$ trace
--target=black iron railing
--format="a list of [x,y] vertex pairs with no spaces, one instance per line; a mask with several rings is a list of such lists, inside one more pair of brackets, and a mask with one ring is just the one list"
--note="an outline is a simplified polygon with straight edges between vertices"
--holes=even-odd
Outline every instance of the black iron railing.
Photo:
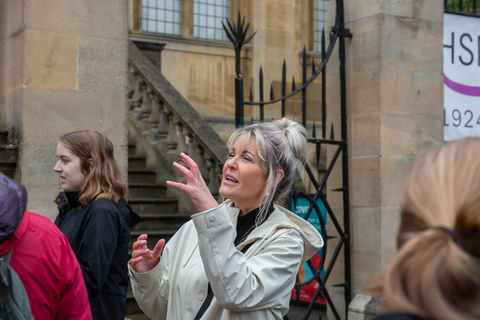
[[444,11],[447,13],[451,13],[477,17],[480,16],[480,0],[444,0]]

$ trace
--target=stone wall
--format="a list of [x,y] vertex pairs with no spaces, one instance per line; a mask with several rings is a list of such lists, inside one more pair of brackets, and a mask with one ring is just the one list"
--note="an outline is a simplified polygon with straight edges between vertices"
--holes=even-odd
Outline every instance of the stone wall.
[[114,143],[117,160],[125,177],[127,166],[126,104],[128,27],[127,22],[127,1],[56,1],[9,0],[1,2],[2,21],[0,28],[0,67],[5,79],[0,88],[3,98],[0,105],[0,126],[12,130],[15,140],[19,142],[19,161],[15,179],[25,185],[29,193],[28,209],[52,218],[56,215],[53,200],[60,189],[57,174],[52,171],[56,161],[56,140],[62,134],[73,130],[94,129],[106,134]]
[[[353,38],[346,41],[347,60],[346,65],[350,184],[352,265],[353,293],[363,292],[362,286],[375,283],[379,280],[379,274],[385,271],[395,252],[395,239],[398,223],[399,204],[402,191],[402,185],[413,158],[424,148],[443,141],[443,76],[442,72],[443,54],[443,7],[434,1],[384,1],[375,0],[366,2],[345,1],[346,26],[353,34]],[[340,95],[328,94],[328,118],[335,126],[335,135],[340,134],[340,109],[331,107],[339,105]],[[329,65],[327,89],[329,93],[339,89],[338,62]],[[343,212],[341,194],[330,193],[329,197],[340,220]],[[341,282],[343,269],[335,269],[330,285]],[[343,289],[331,288],[335,301],[343,301]],[[337,170],[329,188],[336,187],[341,178],[341,171]],[[333,154],[331,149],[326,158],[331,159]]]

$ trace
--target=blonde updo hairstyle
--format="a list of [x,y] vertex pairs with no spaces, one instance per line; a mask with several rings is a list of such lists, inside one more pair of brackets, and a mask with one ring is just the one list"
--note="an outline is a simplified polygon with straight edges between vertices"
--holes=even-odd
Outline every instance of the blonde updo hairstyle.
[[[262,122],[237,129],[230,134],[227,141],[227,146],[231,150],[236,142],[244,146],[248,144],[251,138],[254,138],[262,169],[267,178],[266,188],[261,198],[260,214],[257,217],[257,223],[262,222],[265,218],[271,203],[280,203],[288,195],[293,183],[295,179],[296,167],[299,160],[303,160],[306,152],[306,137],[307,133],[305,128],[296,122],[287,118],[282,119]],[[282,180],[275,186],[276,170],[283,170],[284,176]]]
[[401,207],[401,219],[397,239],[398,252],[391,265],[379,290],[385,297],[385,309],[389,311],[405,312],[425,318],[458,320],[463,319],[478,319],[480,315],[480,138],[469,138],[462,140],[446,143],[428,150],[418,157],[406,180]]

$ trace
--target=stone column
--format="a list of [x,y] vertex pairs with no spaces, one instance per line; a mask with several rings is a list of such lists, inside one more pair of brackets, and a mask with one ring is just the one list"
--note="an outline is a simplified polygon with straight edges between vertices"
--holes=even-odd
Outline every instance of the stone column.
[[0,66],[3,74],[8,75],[2,88],[3,102],[0,106],[1,122],[13,132],[19,145],[19,160],[15,179],[26,186],[29,193],[28,209],[52,218],[56,217],[56,209],[53,201],[60,189],[57,175],[53,170],[56,160],[56,141],[59,136],[72,130],[91,129],[101,131],[113,141],[121,172],[126,176],[127,165],[126,104],[127,68],[128,51],[127,0],[89,1],[77,1],[73,0],[59,1],[7,0],[1,2],[2,22],[0,26]]
[[[371,300],[369,296],[361,295],[363,285],[377,283],[379,274],[385,271],[395,252],[395,237],[398,225],[399,207],[403,181],[415,156],[423,149],[443,140],[443,49],[443,6],[432,0],[387,1],[371,0],[367,1],[344,1],[346,26],[354,36],[346,41],[346,71],[348,126],[351,229],[353,295],[358,297],[353,303],[357,311],[351,311],[349,319],[365,319],[364,308]],[[337,52],[328,65],[327,87],[328,97],[328,123],[334,123],[335,137],[340,137],[340,88]],[[339,307],[343,302],[343,289],[331,287],[335,284],[343,282],[343,268],[337,267],[328,282],[330,293]],[[329,192],[328,196],[340,221],[343,213],[341,193]],[[339,164],[328,186],[328,191],[341,186],[341,168]],[[329,5],[330,18],[334,13],[334,0]],[[332,157],[333,151],[330,147],[327,156],[329,162]],[[345,313],[345,307],[339,309]]]

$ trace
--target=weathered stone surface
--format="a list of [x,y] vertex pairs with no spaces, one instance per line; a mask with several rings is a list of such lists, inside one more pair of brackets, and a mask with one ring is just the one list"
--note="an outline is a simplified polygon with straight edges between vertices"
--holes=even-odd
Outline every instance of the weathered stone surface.
[[161,53],[165,47],[165,44],[157,43],[153,43],[138,41],[134,41],[134,43],[150,61],[156,68],[157,72],[161,73]]
[[438,54],[443,52],[443,37],[438,37],[439,33],[443,35],[443,25],[442,21],[435,22],[429,21],[422,21],[396,16],[385,16],[380,38],[382,60],[381,61],[382,68],[387,67],[392,64],[396,64],[396,68],[400,70],[404,68],[413,72],[420,72],[432,74],[442,74],[443,58],[443,54]]
[[381,201],[381,189],[380,158],[378,157],[364,157],[360,158],[354,158],[349,161],[351,175],[350,178],[351,183],[350,187],[351,197],[351,205],[354,207],[375,207],[380,205]]
[[355,296],[349,306],[348,311],[348,319],[353,320],[366,320],[365,314],[367,310],[368,306],[372,299],[372,297],[368,295],[362,294],[360,293]]
[[[385,273],[395,253],[396,243],[396,237],[399,219],[399,211],[398,207],[370,207],[358,208],[358,207],[351,210],[353,231],[352,246],[352,262],[353,284],[355,288],[360,291],[363,286],[376,284],[380,279],[379,274]],[[374,267],[374,271],[369,269]]]
[[109,1],[77,1],[73,0],[61,1],[49,0],[41,1],[25,0],[25,18],[29,28],[49,32],[63,34],[72,34],[80,36],[111,39],[126,40],[128,35],[127,14],[128,5],[127,0]]
[[124,94],[126,91],[127,81],[126,76],[127,72],[128,50],[127,42],[123,40],[117,40],[93,38],[83,38],[79,38],[78,49],[78,89],[82,91],[97,92],[112,95]]
[[9,141],[20,142],[15,178],[26,186],[29,193],[29,209],[54,219],[56,212],[53,200],[60,189],[57,175],[54,171],[56,141],[61,134],[78,129],[92,129],[101,131],[111,139],[115,146],[115,153],[122,175],[126,180],[127,164],[125,113],[126,109],[127,45],[127,0],[98,2],[54,1],[7,0],[0,2],[0,130],[9,129]]
[[[416,156],[418,152],[437,143],[442,140],[443,135],[443,114],[439,112],[438,116],[424,115],[401,114],[395,113],[383,113],[381,116],[381,135],[380,139],[381,145],[381,152],[382,156],[404,157],[411,159]],[[395,183],[393,181],[388,183]]]
[[19,160],[16,175],[16,180],[21,182],[26,188],[28,193],[28,200],[27,209],[34,212],[41,211],[45,213],[49,212],[48,217],[52,219],[57,213],[55,204],[53,201],[60,190],[60,185],[58,179],[58,174],[53,171],[56,161],[56,144],[50,144],[22,142],[19,147]]
[[412,158],[408,157],[390,157],[386,156],[381,158],[381,181],[387,181],[390,183],[383,183],[381,191],[381,201],[382,207],[398,207],[400,204],[401,198],[403,191],[403,183],[410,169],[412,161]]
[[[406,105],[405,109],[413,114],[428,115],[432,115],[432,118],[441,116],[443,118],[442,108],[432,108],[432,106],[443,106],[443,94],[438,94],[439,84],[442,83],[442,91],[443,89],[443,74],[439,73],[433,74],[426,72],[414,72],[412,76],[411,97],[410,104]],[[432,87],[432,82],[438,85],[436,87]]]
[[381,230],[380,228],[382,219],[380,207],[358,207],[351,211],[352,232],[353,231],[352,245],[356,251],[365,251],[380,252],[381,246],[381,240],[379,242]]
[[345,3],[345,17],[347,23],[352,21],[371,18],[379,14],[392,15],[406,17],[412,17],[414,8],[414,3],[417,0],[400,0],[386,1],[370,0],[360,1],[355,1],[351,3]]
[[[234,115],[234,80],[235,76],[234,63],[233,50],[227,53],[223,62],[219,63],[218,54],[225,54],[224,48],[210,48],[209,51],[216,49],[217,53],[213,55],[209,54],[193,54],[188,52],[176,51],[178,49],[170,49],[168,45],[162,53],[162,73],[183,96],[193,105],[198,112],[209,114],[219,114],[223,115],[228,114]],[[182,65],[181,70],[171,67],[176,65]]]
[[207,121],[214,131],[218,133],[221,139],[226,142],[227,139],[229,134],[235,129],[235,120],[234,116],[217,116],[211,115],[209,116],[205,116],[203,117],[205,121]]
[[[23,12],[24,6],[24,0],[6,0],[0,2],[0,42],[4,40],[5,38],[14,36],[19,33],[23,29],[24,25],[24,16]],[[11,17],[15,17],[15,19],[11,19]]]
[[24,48],[24,41],[25,33],[21,32],[14,37],[10,37],[0,42],[0,53],[2,54],[0,57],[0,61],[4,62],[0,67],[3,77],[0,77],[0,83],[3,83],[5,90],[8,90],[15,86],[19,85],[23,82],[24,68],[22,61],[18,59],[18,53],[23,52]]
[[382,271],[380,267],[380,259],[381,255],[378,251],[362,250],[358,250],[354,249],[352,252],[352,285],[355,291],[358,291],[360,287],[377,283],[379,279],[379,275]]
[[23,111],[23,96],[24,88],[21,86],[16,86],[4,92],[5,102],[5,118],[0,118],[0,123],[2,126],[1,130],[8,130],[9,134],[8,139],[9,143],[18,143],[21,138],[22,124],[21,120]]
[[[349,140],[349,153],[352,226],[352,249],[353,291],[358,293],[362,285],[377,283],[379,272],[385,272],[395,253],[395,240],[399,219],[399,208],[405,176],[408,172],[413,158],[423,149],[443,140],[443,86],[442,67],[443,12],[439,9],[428,10],[429,6],[440,7],[429,1],[386,1],[368,0],[361,2],[345,2],[347,26],[354,35],[352,39],[347,39],[346,75]],[[329,110],[340,103],[340,96],[330,94],[339,87],[338,62],[332,62],[327,70],[329,78],[327,85]],[[329,121],[337,123],[340,115],[337,110],[328,113]],[[340,182],[341,176],[337,171],[329,185]],[[338,195],[333,194],[335,205],[341,205]],[[333,148],[329,148],[326,159],[332,158]],[[342,278],[332,277],[332,281],[340,282]],[[366,312],[360,319],[370,319]]]
[[30,143],[40,143],[44,142],[55,143],[57,138],[64,133],[76,130],[92,129],[100,131],[108,136],[115,145],[126,144],[125,114],[126,106],[125,96],[121,92],[111,95],[92,92],[69,91],[53,89],[45,89],[32,87],[25,90],[23,122],[24,139]]
[[443,11],[444,9],[442,5],[439,5],[437,0],[415,0],[413,4],[413,18],[419,20],[429,21],[442,22],[443,20]]
[[[361,114],[377,113],[380,111],[379,106],[380,94],[377,89],[381,87],[378,75],[379,70],[375,68],[354,73],[351,76],[350,86],[347,87],[347,101],[350,114],[353,116]],[[337,105],[338,112],[341,112]]]
[[381,117],[379,113],[371,113],[367,114],[364,114],[352,116],[352,125],[353,139],[351,140],[352,148],[352,157],[378,156],[380,155],[381,145],[376,143],[372,143],[372,141],[379,141],[381,133]]
[[382,247],[380,253],[381,257],[380,260],[380,264],[381,272],[385,272],[390,264],[396,252],[396,237],[399,225],[400,219],[400,208],[397,206],[390,207],[381,207],[381,218],[380,235],[379,239],[382,243]]
[[78,54],[77,50],[78,44],[78,37],[75,35],[70,35],[46,32],[29,29],[25,31],[25,50],[24,63],[25,67],[24,80],[25,85],[48,88],[59,88],[73,90],[77,88],[77,66]]

